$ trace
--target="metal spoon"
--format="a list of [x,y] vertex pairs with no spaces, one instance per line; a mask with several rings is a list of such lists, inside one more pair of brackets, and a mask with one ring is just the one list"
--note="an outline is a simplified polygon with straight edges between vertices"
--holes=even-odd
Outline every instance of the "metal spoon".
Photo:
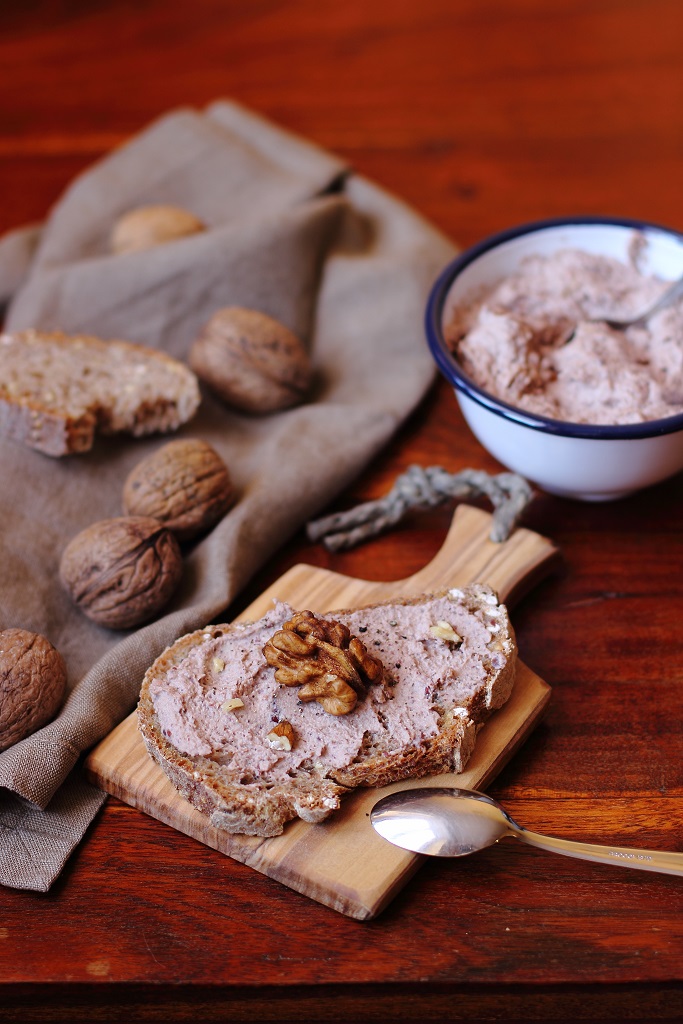
[[509,835],[535,847],[581,859],[644,870],[683,876],[683,853],[639,849],[582,843],[549,837],[530,831],[517,824],[495,800],[480,792],[454,788],[418,788],[394,793],[380,800],[371,811],[371,824],[378,834],[396,846],[416,853],[445,857],[459,857],[484,849]]
[[[622,330],[645,323],[649,318],[670,304],[683,294],[683,276],[672,283],[649,308],[636,315],[619,318],[611,318],[603,316],[586,317],[583,323],[601,323],[614,330]],[[572,324],[560,331],[559,340],[559,347],[565,345],[574,338],[577,328],[576,324]]]
[[683,293],[683,276],[672,283],[648,309],[637,315],[623,318],[614,318],[596,317],[590,319],[606,323],[610,327],[616,329],[622,329],[642,323],[657,312],[669,305]]

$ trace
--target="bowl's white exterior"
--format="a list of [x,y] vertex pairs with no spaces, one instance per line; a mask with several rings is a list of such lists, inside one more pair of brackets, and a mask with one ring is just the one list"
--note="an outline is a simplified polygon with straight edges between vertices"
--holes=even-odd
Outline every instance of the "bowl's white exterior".
[[520,474],[549,493],[590,501],[602,501],[618,498],[665,479],[683,469],[683,435],[679,432],[639,439],[606,439],[578,438],[543,432],[501,417],[455,389],[456,396],[468,425],[481,444],[500,462],[509,469]]
[[[661,481],[683,469],[683,430],[642,438],[591,438],[571,436],[571,429],[566,433],[540,429],[526,425],[490,407],[490,402],[480,403],[459,387],[456,379],[456,396],[468,425],[482,445],[507,468],[519,473],[548,492],[578,499],[596,501],[614,499]],[[450,321],[454,306],[468,300],[476,290],[514,272],[526,256],[539,253],[549,255],[559,249],[574,247],[627,261],[636,233],[633,227],[601,222],[555,224],[507,238],[500,244],[485,250],[463,268],[452,281],[444,301],[441,328]],[[666,280],[683,276],[683,243],[679,236],[661,229],[645,227],[638,232],[647,241],[639,257],[639,265],[644,273],[654,273]]]

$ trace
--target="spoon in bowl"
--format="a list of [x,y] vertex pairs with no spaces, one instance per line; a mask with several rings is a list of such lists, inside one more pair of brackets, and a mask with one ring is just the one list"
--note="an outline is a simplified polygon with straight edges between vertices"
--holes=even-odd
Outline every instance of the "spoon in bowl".
[[508,835],[535,847],[580,859],[656,872],[683,876],[683,853],[640,849],[583,843],[545,836],[518,825],[495,800],[481,792],[454,788],[432,787],[400,791],[383,798],[375,804],[370,814],[371,824],[377,833],[394,845],[419,854],[444,857],[459,857],[487,848]]
[[[678,299],[683,293],[683,276],[670,284],[654,303],[650,307],[638,314],[626,317],[616,317],[594,316],[585,318],[585,323],[602,323],[613,330],[626,330],[627,328],[644,324],[649,318]],[[571,341],[576,333],[576,325],[574,324],[564,330],[560,337],[562,346]]]
[[615,329],[624,329],[630,326],[634,326],[642,323],[657,312],[669,305],[683,294],[683,277],[672,282],[652,305],[646,310],[637,315],[621,318],[595,318]]

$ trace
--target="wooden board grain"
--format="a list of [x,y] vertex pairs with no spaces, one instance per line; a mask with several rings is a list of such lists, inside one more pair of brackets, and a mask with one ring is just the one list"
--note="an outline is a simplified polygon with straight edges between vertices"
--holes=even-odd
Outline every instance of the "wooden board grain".
[[[321,825],[291,822],[282,836],[268,839],[231,835],[216,829],[178,793],[145,750],[133,713],[92,751],[85,765],[89,779],[106,791],[213,848],[346,915],[361,919],[374,918],[422,862],[420,857],[397,849],[375,835],[369,823],[369,812],[380,796],[397,789],[435,784],[433,779],[398,783],[380,790],[362,790],[345,799],[341,810]],[[408,579],[388,583],[354,579],[307,565],[295,565],[245,610],[240,619],[256,619],[266,612],[275,598],[322,613],[479,581],[491,584],[509,604],[548,570],[558,553],[552,543],[531,531],[519,529],[502,545],[489,540],[491,516],[475,508],[460,505],[442,548],[430,563]],[[521,662],[512,696],[482,729],[465,773],[440,775],[439,784],[481,789],[487,785],[519,747],[544,712],[551,689]]]

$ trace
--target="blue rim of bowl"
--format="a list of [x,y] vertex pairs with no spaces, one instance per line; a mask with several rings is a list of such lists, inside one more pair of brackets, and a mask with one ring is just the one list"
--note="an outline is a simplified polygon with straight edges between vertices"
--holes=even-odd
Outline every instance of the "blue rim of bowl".
[[488,251],[508,241],[528,234],[562,226],[601,225],[627,228],[638,231],[667,234],[683,243],[683,233],[659,224],[635,219],[592,216],[545,219],[527,223],[492,235],[464,251],[446,266],[434,284],[430,293],[425,314],[425,327],[428,345],[438,368],[447,381],[459,392],[485,408],[512,422],[537,430],[561,436],[592,439],[630,439],[647,438],[676,432],[683,429],[683,413],[661,419],[622,425],[587,425],[552,419],[526,412],[499,399],[478,386],[466,375],[447,346],[441,328],[444,305],[454,279],[470,264]]

